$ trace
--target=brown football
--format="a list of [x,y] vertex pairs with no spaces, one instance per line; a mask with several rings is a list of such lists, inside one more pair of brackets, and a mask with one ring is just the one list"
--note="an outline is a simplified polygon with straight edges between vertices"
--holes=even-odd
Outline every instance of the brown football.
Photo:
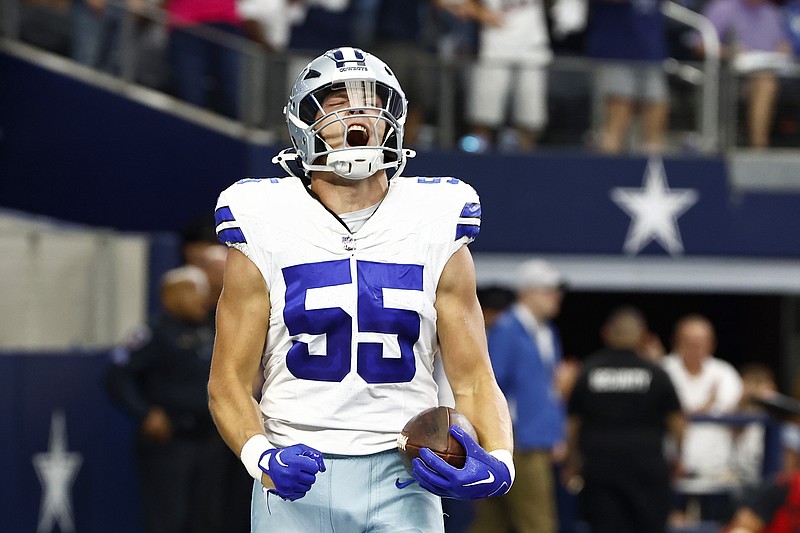
[[410,472],[412,468],[411,461],[418,456],[421,448],[427,447],[448,463],[458,468],[462,468],[465,464],[466,458],[465,450],[457,440],[449,432],[450,425],[456,425],[462,428],[477,442],[478,438],[475,429],[466,417],[454,408],[440,406],[427,409],[410,419],[402,430],[397,443],[398,449],[405,466]]

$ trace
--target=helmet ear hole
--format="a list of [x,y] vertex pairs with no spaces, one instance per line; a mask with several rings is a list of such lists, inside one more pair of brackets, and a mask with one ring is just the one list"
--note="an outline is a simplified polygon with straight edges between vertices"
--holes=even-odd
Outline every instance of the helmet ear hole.
[[318,153],[324,152],[326,149],[325,143],[323,141],[319,136],[315,136],[314,141],[314,151]]
[[[391,162],[396,161],[400,158],[397,152],[393,150],[384,150],[384,161]],[[383,144],[390,147],[394,145],[398,145],[397,138],[397,133],[393,130],[387,137],[385,142]]]

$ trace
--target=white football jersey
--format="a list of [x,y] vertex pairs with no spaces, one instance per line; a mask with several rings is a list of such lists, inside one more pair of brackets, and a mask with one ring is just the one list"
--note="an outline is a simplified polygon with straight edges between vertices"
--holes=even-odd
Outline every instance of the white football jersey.
[[328,454],[365,455],[393,448],[404,424],[421,410],[438,405],[436,384],[433,377],[434,359],[439,350],[434,306],[437,286],[443,268],[454,252],[474,239],[479,230],[481,212],[478,196],[470,186],[454,178],[394,177],[390,182],[388,192],[375,214],[353,234],[308,191],[298,177],[243,179],[221,193],[215,212],[219,239],[246,254],[260,270],[268,287],[271,304],[269,328],[264,358],[265,382],[260,403],[268,439],[278,448],[302,442]]

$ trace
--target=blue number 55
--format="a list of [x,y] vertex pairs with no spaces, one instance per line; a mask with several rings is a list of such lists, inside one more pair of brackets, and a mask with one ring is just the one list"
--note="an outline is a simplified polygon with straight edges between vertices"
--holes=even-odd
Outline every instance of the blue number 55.
[[[395,335],[401,357],[385,357],[383,342],[358,342],[356,371],[367,383],[397,383],[411,381],[416,371],[413,347],[420,335],[420,317],[416,311],[385,306],[383,289],[423,290],[423,269],[422,265],[380,263],[365,261],[356,261],[357,303],[357,332]],[[292,374],[300,379],[339,382],[351,371],[352,317],[340,307],[306,310],[306,298],[308,289],[353,284],[349,259],[303,264],[284,268],[283,273],[286,284],[286,303],[284,311],[284,320],[291,336],[298,336],[302,334],[325,335],[326,354],[310,354],[308,343],[295,340],[286,357],[287,367]]]

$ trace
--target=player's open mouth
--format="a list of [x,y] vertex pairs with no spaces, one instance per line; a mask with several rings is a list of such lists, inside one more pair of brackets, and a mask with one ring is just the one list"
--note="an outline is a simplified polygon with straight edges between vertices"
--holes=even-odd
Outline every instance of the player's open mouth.
[[350,125],[347,131],[346,144],[351,147],[358,146],[368,146],[369,136],[367,129],[360,125]]

